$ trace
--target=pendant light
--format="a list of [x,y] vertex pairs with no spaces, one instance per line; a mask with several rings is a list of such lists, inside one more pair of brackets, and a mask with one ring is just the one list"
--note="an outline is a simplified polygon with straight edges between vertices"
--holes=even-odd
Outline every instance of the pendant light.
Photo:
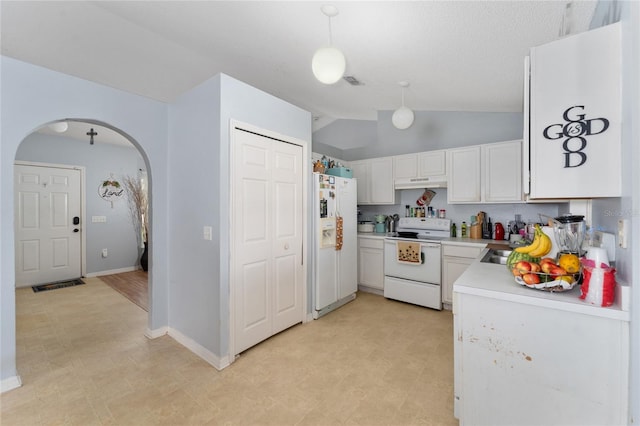
[[331,19],[339,13],[337,8],[332,5],[322,5],[321,10],[329,19],[329,46],[320,48],[314,53],[312,61],[312,70],[314,75],[321,83],[329,85],[335,83],[341,79],[344,74],[346,67],[346,62],[344,54],[338,49],[332,46]]
[[49,124],[49,128],[58,133],[63,133],[67,131],[68,129],[68,123],[65,121],[58,121],[53,123]]
[[392,122],[395,127],[400,130],[404,130],[408,128],[413,124],[414,118],[414,114],[412,110],[404,106],[404,89],[408,87],[409,83],[405,81],[402,81],[398,83],[401,87],[402,95],[402,106],[396,110],[394,112],[392,116]]

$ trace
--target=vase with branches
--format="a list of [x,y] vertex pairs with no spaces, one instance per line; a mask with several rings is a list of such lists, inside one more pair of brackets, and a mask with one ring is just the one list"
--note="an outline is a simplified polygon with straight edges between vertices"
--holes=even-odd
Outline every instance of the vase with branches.
[[143,270],[147,271],[146,255],[148,236],[148,201],[147,190],[142,177],[134,177],[126,175],[123,179],[124,186],[128,203],[129,213],[136,235],[137,243],[139,247],[144,249],[141,259],[141,265]]

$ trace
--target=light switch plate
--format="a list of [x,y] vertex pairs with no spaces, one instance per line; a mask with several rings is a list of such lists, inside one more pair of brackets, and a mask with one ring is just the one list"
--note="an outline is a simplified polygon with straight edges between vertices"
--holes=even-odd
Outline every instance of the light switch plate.
[[204,240],[212,240],[212,227],[210,226],[204,226],[203,231],[203,236]]
[[629,235],[629,219],[620,219],[618,222],[618,244],[620,248],[627,248]]

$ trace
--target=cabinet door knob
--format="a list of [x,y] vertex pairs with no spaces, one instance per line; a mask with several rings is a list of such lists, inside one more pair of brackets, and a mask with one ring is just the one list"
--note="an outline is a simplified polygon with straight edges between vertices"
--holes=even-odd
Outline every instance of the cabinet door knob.
[[290,249],[289,248],[289,244],[287,243],[285,243],[284,248],[286,250]]

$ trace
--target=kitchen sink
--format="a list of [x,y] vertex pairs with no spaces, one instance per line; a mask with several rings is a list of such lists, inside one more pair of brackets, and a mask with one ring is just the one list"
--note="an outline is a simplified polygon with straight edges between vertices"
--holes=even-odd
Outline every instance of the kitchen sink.
[[505,265],[508,257],[511,252],[510,250],[494,249],[490,249],[481,260],[481,262],[486,263],[492,263],[496,264]]

